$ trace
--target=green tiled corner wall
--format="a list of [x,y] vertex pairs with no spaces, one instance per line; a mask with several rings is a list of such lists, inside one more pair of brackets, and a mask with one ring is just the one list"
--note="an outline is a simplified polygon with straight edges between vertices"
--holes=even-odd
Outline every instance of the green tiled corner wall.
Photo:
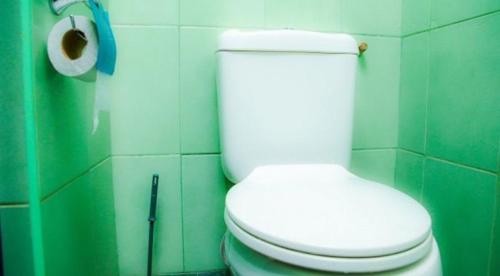
[[[48,34],[54,24],[60,19],[51,13],[46,0],[27,0],[23,1],[5,1],[0,4],[1,26],[2,35],[0,49],[5,58],[0,61],[1,75],[8,78],[3,79],[0,94],[0,182],[0,225],[2,237],[2,248],[5,267],[2,275],[83,275],[117,275],[118,266],[115,233],[109,118],[107,113],[99,113],[99,127],[93,132],[95,85],[64,77],[56,73],[48,61],[46,45]],[[28,198],[29,189],[27,184],[24,113],[23,94],[28,88],[26,73],[33,76],[33,96],[36,134],[31,138],[37,146],[38,167],[40,183],[28,183],[40,187],[41,193],[30,198],[30,203],[41,203],[41,225],[34,226],[30,221],[37,212],[29,209]],[[84,6],[70,8],[64,15],[89,13]],[[35,249],[35,239],[31,237],[40,229],[42,242],[41,252]],[[31,27],[32,38],[23,37],[20,26]],[[21,53],[21,49],[31,49],[32,56]]]
[[500,148],[500,51],[492,49],[500,49],[500,1],[469,1],[427,0],[423,1],[407,1],[403,6],[403,31],[401,57],[401,79],[399,101],[399,139],[395,175],[395,186],[421,201],[430,212],[433,219],[433,230],[441,251],[444,275],[500,275],[500,186],[499,182]]
[[[115,227],[115,222],[110,135],[110,115],[106,112],[98,112],[99,123],[94,132],[94,106],[96,87],[95,83],[88,83],[75,79],[63,77],[54,70],[47,57],[46,40],[52,27],[60,18],[49,12],[46,0],[32,0],[33,68],[36,122],[41,194],[40,195],[43,250],[46,275],[116,275],[118,271],[118,263]],[[83,5],[73,7],[64,12],[64,16],[71,14],[83,14],[89,16],[89,12]]]
[[[500,152],[500,92],[500,51],[493,51],[500,47],[500,2],[496,0],[411,0],[149,0],[107,0],[118,45],[118,61],[116,75],[102,86],[112,94],[111,113],[101,112],[98,130],[93,134],[93,109],[96,86],[59,76],[48,62],[45,44],[49,29],[59,19],[48,12],[46,0],[30,0],[33,7],[33,71],[40,168],[43,240],[47,275],[137,275],[145,272],[148,205],[152,174],[160,173],[160,194],[156,232],[154,270],[156,274],[216,270],[224,267],[219,252],[219,244],[225,229],[223,219],[224,197],[231,184],[225,180],[221,167],[215,79],[215,52],[218,34],[230,28],[253,29],[291,28],[328,32],[347,32],[368,43],[369,49],[359,60],[357,76],[353,147],[351,170],[360,176],[390,185],[424,203],[433,217],[435,235],[440,245],[445,275],[500,275],[500,184],[499,180]],[[33,275],[25,173],[22,98],[14,92],[21,89],[20,66],[15,59],[2,59],[0,70],[8,80],[0,92],[0,108],[8,117],[0,116],[0,180],[0,211],[1,231],[10,241],[3,244],[7,275]],[[16,1],[3,1],[0,14],[10,24],[2,24],[1,50],[16,55],[22,41],[19,37],[15,11],[21,12]],[[85,13],[84,9],[76,7],[66,12],[75,14]],[[15,262],[27,263],[20,269]]]
[[[398,104],[401,39],[401,0],[366,1],[356,0],[168,0],[152,0],[146,5],[140,0],[110,0],[110,12],[119,48],[117,72],[109,84],[112,95],[111,130],[118,247],[121,275],[135,275],[145,270],[145,242],[147,227],[144,218],[147,213],[151,174],[160,171],[160,196],[169,207],[159,205],[159,226],[154,270],[159,274],[215,270],[223,267],[219,247],[225,228],[223,220],[224,197],[229,186],[221,169],[216,90],[216,52],[218,35],[229,28],[256,29],[292,28],[330,32],[344,31],[355,34],[357,40],[367,42],[370,48],[369,53],[360,59],[358,75],[354,140],[353,170],[367,178],[393,185],[398,139]],[[396,7],[390,13],[383,5]]]
[[1,245],[3,270],[0,274],[8,276],[30,276],[34,275],[31,233],[31,227],[29,213],[28,196],[29,192],[26,171],[26,160],[24,124],[24,116],[22,66],[22,49],[21,22],[22,4],[18,1],[1,1],[0,6],[0,17],[3,21],[0,25],[0,52],[3,56],[0,60],[0,74],[1,78],[0,91],[0,221]]

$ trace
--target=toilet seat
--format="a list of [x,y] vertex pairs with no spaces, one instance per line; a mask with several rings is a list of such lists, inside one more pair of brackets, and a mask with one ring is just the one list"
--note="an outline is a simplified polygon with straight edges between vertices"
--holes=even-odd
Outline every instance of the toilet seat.
[[[226,264],[232,273],[232,275],[259,276],[301,275],[314,276],[331,276],[335,275],[342,276],[346,276],[346,273],[342,272],[323,271],[315,269],[310,269],[294,265],[291,265],[266,256],[250,248],[244,244],[229,231],[225,235],[221,247],[221,253]],[[350,275],[391,276],[397,275],[400,276],[442,276],[439,249],[434,239],[431,250],[421,259],[412,264],[400,268],[387,271],[364,273],[355,273]]]
[[433,246],[433,238],[430,234],[425,241],[419,245],[409,250],[397,254],[368,258],[356,258],[334,257],[309,254],[284,248],[264,241],[256,237],[251,235],[240,228],[234,223],[226,212],[225,215],[225,221],[229,231],[241,242],[250,248],[264,255],[282,262],[301,267],[323,271],[349,273],[369,273],[392,270],[413,264],[426,256]]
[[240,183],[233,187],[227,195],[225,221],[232,234],[249,247],[263,254],[287,263],[320,270],[348,272],[373,272],[398,268],[415,262],[426,255],[432,245],[431,224],[429,214],[420,204],[404,194],[384,185],[359,178],[338,165],[277,165],[259,167]]

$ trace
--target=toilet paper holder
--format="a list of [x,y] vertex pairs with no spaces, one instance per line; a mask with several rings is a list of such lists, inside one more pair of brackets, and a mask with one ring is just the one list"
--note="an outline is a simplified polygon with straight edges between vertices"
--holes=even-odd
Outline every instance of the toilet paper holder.
[[100,4],[99,0],[47,0],[49,1],[49,5],[52,11],[57,15],[58,15],[62,14],[64,10],[71,6],[75,4],[82,3],[89,7],[88,1],[92,1],[97,4]]

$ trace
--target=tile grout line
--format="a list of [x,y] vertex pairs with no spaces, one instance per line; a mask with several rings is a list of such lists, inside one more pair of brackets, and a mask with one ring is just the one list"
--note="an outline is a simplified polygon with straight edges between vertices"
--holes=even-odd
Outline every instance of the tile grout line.
[[[181,3],[178,3],[177,9],[177,13],[178,17],[177,19],[178,27],[177,25],[178,33],[178,39],[177,43],[178,49],[178,53],[177,58],[178,62],[177,66],[178,70],[178,107],[179,117],[178,124],[179,130],[178,134],[179,142],[179,152],[182,152],[182,100],[181,85],[182,87],[181,78],[181,32]],[[179,161],[179,177],[180,193],[181,227],[181,232],[182,250],[181,248],[182,256],[182,271],[185,272],[186,268],[185,259],[186,261],[185,250],[184,213],[184,196],[183,173],[183,158],[180,154]]]
[[186,262],[185,249],[185,239],[184,218],[184,195],[183,174],[183,160],[182,155],[179,159],[180,166],[179,170],[180,170],[179,176],[180,180],[179,183],[180,187],[181,211],[181,230],[182,250],[182,271],[184,272],[186,271],[186,267],[185,260]]
[[91,172],[105,162],[111,159],[111,155],[108,156],[95,163],[79,174],[71,179],[67,181],[59,187],[45,196],[40,200],[42,204],[43,203],[47,201],[56,195],[70,186],[82,177]]
[[0,210],[3,209],[8,209],[21,208],[25,208],[29,207],[29,203],[25,202],[27,203],[8,202],[6,203],[4,203],[0,204]]
[[208,156],[219,155],[222,153],[218,152],[213,152],[215,153],[180,153],[160,154],[114,154],[109,157],[114,158],[128,158],[126,157],[132,158],[151,157],[149,158],[158,157],[165,157],[186,156]]
[[433,27],[429,27],[426,29],[414,32],[409,34],[403,35],[402,34],[401,38],[405,38],[427,32],[431,32],[454,25],[477,19],[498,13],[500,13],[500,10],[494,10],[496,11],[492,11],[480,14],[475,16],[460,20],[455,21],[438,26]]
[[247,31],[256,30],[301,30],[317,32],[330,33],[345,33],[356,36],[365,36],[383,38],[401,39],[403,36],[397,35],[376,34],[364,33],[349,32],[341,31],[317,30],[295,28],[291,29],[280,27],[276,28],[270,27],[247,27],[249,26],[241,27],[224,26],[196,25],[183,25],[167,24],[163,25],[151,24],[112,24],[113,27],[124,28],[168,28],[190,29],[230,29],[249,30]]
[[400,149],[397,147],[378,147],[374,148],[352,148],[352,151],[376,151],[391,150],[395,150]]
[[[488,258],[488,268],[487,266],[488,275],[491,275],[491,270],[493,259],[494,249],[495,239],[496,221],[499,217],[498,212],[497,213],[499,203],[497,199],[498,199],[498,195],[497,196],[496,194],[495,199],[494,212],[492,220],[492,224],[490,236],[490,242]],[[498,183],[495,187],[498,189]],[[499,192],[500,191],[497,191],[497,195]],[[497,183],[499,182],[497,178]]]
[[458,163],[454,161],[442,158],[424,154],[411,150],[404,148],[399,148],[399,150],[405,151],[412,154],[421,156],[425,159],[429,159],[440,162],[445,163],[459,167],[488,174],[491,175],[497,176],[499,172],[492,171],[485,169],[464,164]]
[[[494,247],[496,239],[500,238],[500,236],[497,236],[496,233],[497,227],[500,227],[500,223],[497,224],[497,220],[499,220],[500,218],[500,212],[499,214],[500,208],[500,201],[499,203],[500,197],[500,148],[497,155],[499,157],[497,158],[498,162],[497,167],[499,168],[499,172],[497,174],[496,193],[494,210],[493,223],[491,233],[490,250],[489,254],[488,269],[488,275],[492,275],[492,268],[494,251]],[[500,146],[500,141],[499,144]]]
[[431,44],[430,33],[427,37],[427,41],[426,42],[427,46],[426,61],[426,71],[425,104],[424,125],[424,137],[423,152],[426,153],[427,151],[428,129],[429,111],[430,89],[430,54]]

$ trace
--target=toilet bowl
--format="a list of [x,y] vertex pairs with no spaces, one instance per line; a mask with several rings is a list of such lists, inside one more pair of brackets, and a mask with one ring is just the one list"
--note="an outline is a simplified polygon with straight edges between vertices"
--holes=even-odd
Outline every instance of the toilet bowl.
[[266,256],[248,247],[228,232],[225,236],[222,245],[222,254],[227,266],[233,275],[263,276],[278,275],[324,276],[331,275],[359,275],[382,276],[426,276],[441,275],[441,267],[439,251],[436,243],[434,241],[431,249],[428,254],[418,261],[412,264],[395,270],[371,273],[357,273],[347,274],[339,272],[329,272],[304,268],[288,264]]
[[351,155],[354,88],[358,49],[353,37],[343,34],[326,34],[297,31],[271,31],[249,32],[229,31],[222,35],[219,44],[218,92],[222,162],[225,176],[235,184],[226,195],[225,222],[228,229],[222,249],[227,264],[236,275],[328,275],[343,274],[366,275],[442,275],[438,246],[431,232],[431,219],[427,211],[414,199],[386,185],[360,178],[348,171]]
[[[320,275],[330,273],[355,273],[360,274],[403,271],[409,275],[440,275],[439,251],[432,236],[430,218],[425,209],[417,202],[408,196],[382,184],[362,179],[352,174],[339,165],[279,165],[258,167],[246,178],[231,189],[226,198],[225,220],[228,230],[224,246],[229,266],[239,274],[246,275],[250,266],[257,270],[274,270],[273,266],[260,264],[275,263],[282,269],[304,273],[306,271]],[[241,258],[245,259],[249,252],[260,261],[254,266],[241,263]]]

